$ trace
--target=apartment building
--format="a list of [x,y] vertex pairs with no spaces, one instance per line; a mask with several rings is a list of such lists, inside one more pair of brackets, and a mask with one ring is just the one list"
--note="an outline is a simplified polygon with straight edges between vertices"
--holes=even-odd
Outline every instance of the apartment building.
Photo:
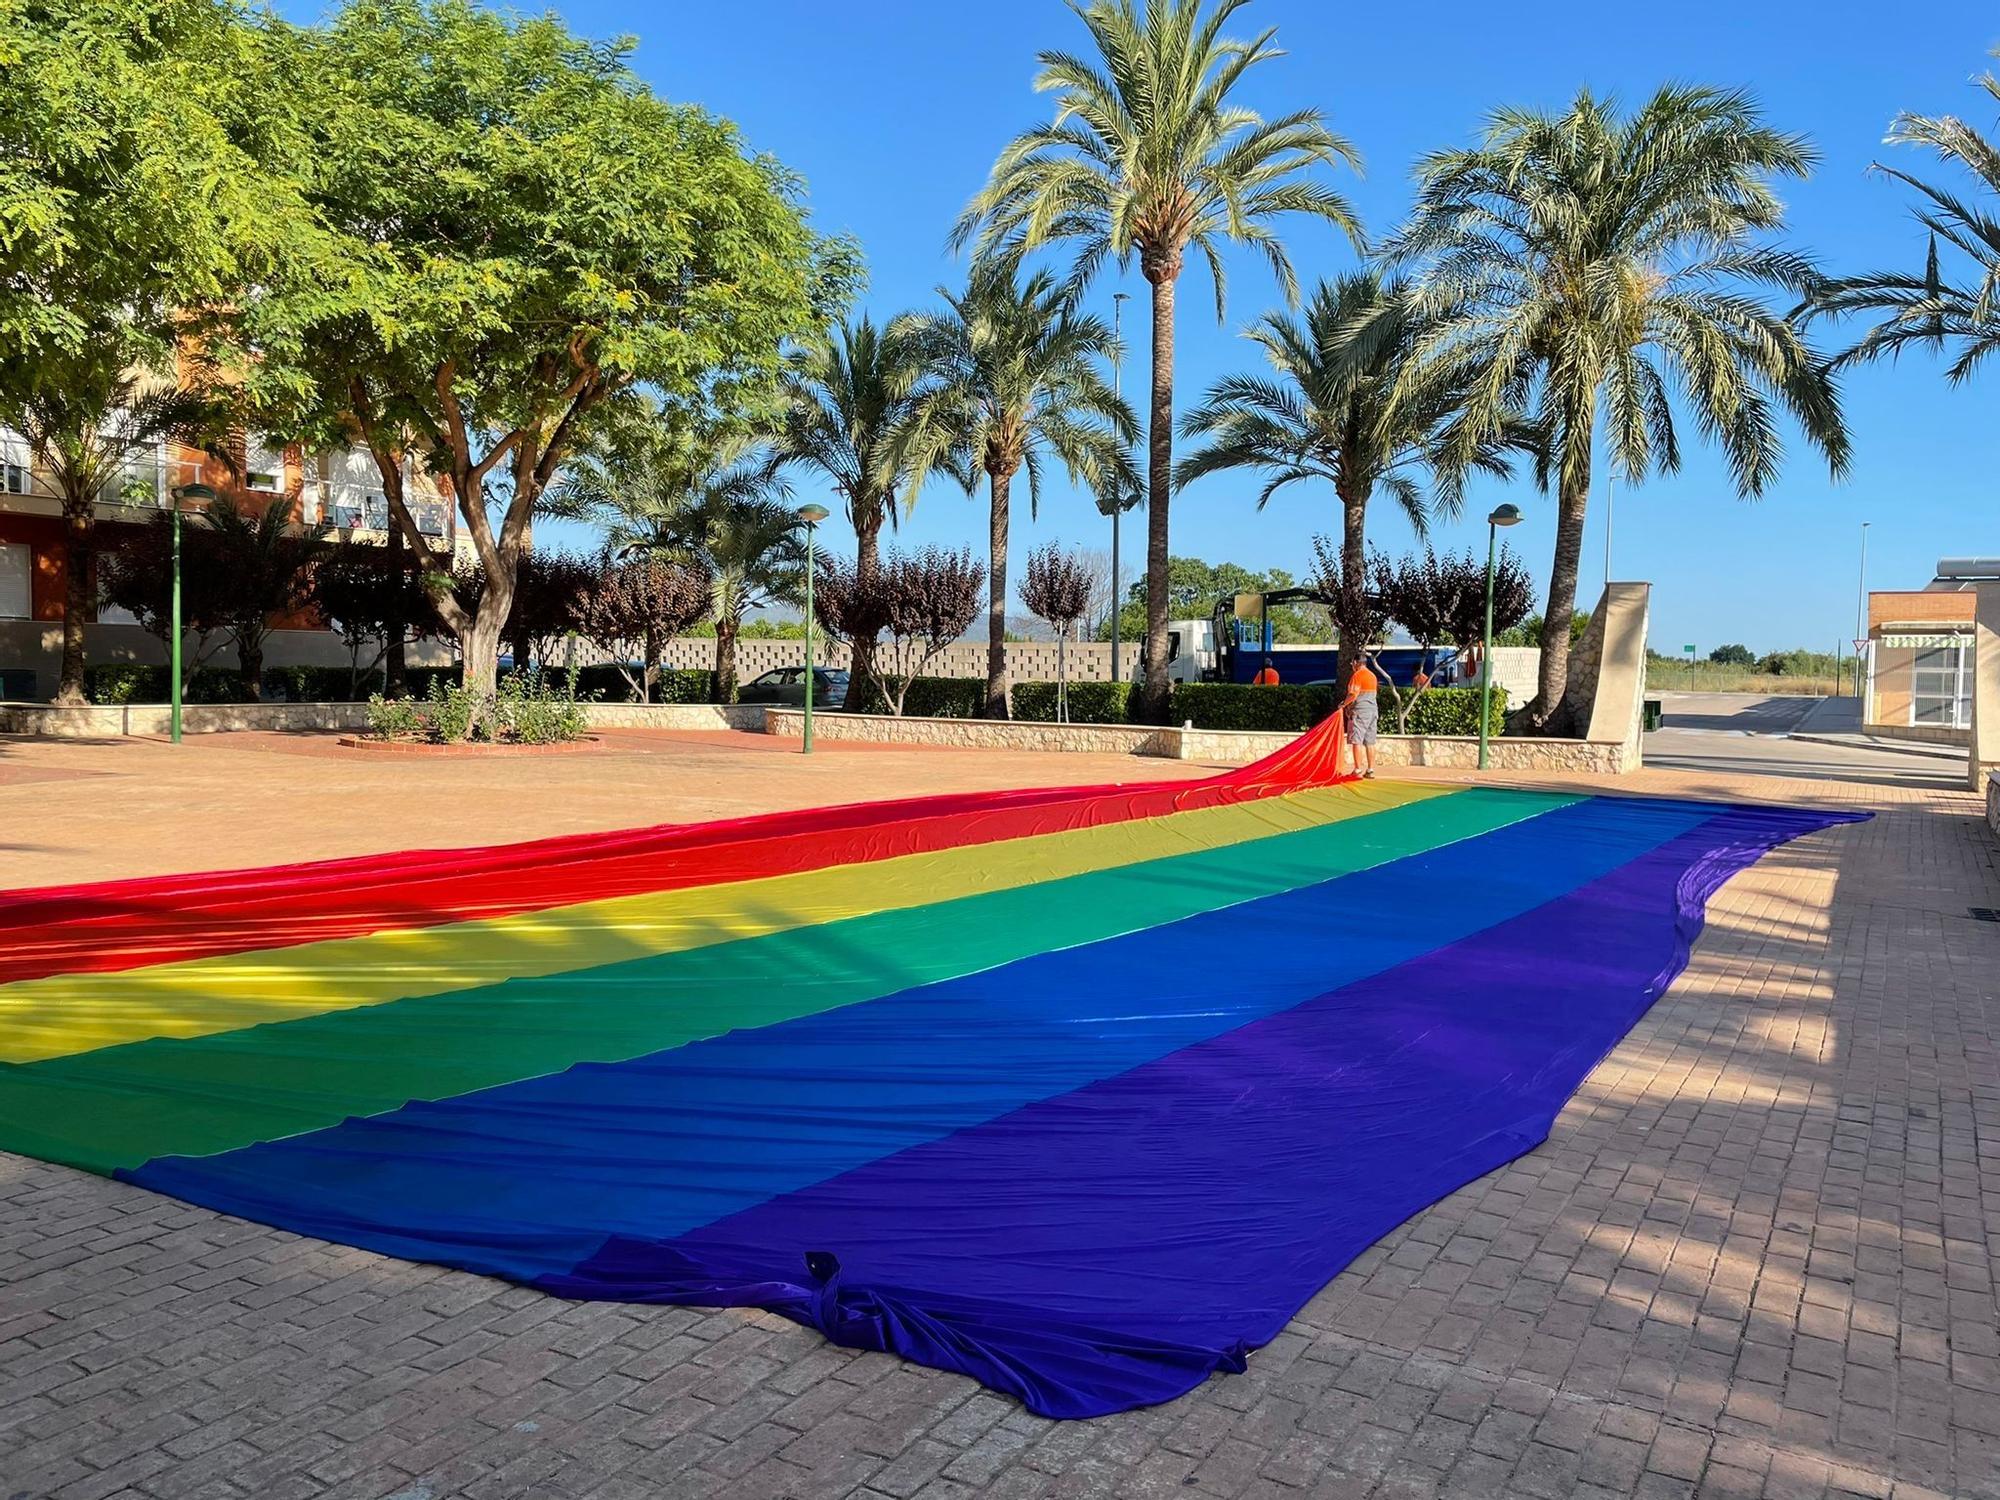
[[[148,524],[180,486],[201,482],[251,508],[290,500],[304,524],[321,525],[363,540],[386,538],[388,507],[373,455],[351,448],[314,454],[251,432],[237,458],[239,470],[172,442],[133,460],[105,484],[97,499],[98,551],[114,546],[120,529]],[[57,686],[66,595],[66,552],[59,494],[50,478],[36,467],[24,438],[0,428],[0,699],[46,700]],[[163,662],[163,645],[121,611],[100,604],[85,627],[88,663]],[[269,665],[345,665],[348,651],[334,631],[313,620],[295,620],[273,633],[267,652]],[[457,551],[456,511],[447,494],[426,474],[405,472],[405,494],[419,529]],[[215,664],[235,665],[226,650]]]

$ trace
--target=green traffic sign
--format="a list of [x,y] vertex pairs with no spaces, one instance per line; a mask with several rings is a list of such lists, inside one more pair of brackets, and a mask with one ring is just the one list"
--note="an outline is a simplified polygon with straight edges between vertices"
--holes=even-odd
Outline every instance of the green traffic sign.
[[1697,652],[1697,647],[1691,643],[1683,646],[1683,650],[1686,654],[1693,655]]

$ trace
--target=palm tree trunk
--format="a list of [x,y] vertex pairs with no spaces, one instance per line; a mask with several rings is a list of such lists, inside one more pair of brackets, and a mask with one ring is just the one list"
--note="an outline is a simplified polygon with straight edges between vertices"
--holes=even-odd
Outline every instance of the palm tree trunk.
[[1571,627],[1575,608],[1590,482],[1588,458],[1560,480],[1555,549],[1542,635],[1537,696],[1522,713],[1527,725],[1535,733],[1561,733],[1565,727],[1555,721],[1566,691],[1571,642]]
[[1152,368],[1148,436],[1148,515],[1145,674],[1140,717],[1143,722],[1165,723],[1169,708],[1168,646],[1169,510],[1171,480],[1174,371],[1175,266],[1152,270]]
[[[857,535],[856,590],[864,598],[871,596],[878,587],[880,568],[879,538],[887,506],[894,503],[893,495],[856,502],[852,510]],[[855,639],[851,646],[849,703],[870,706],[882,688],[875,667],[875,641]]]
[[65,704],[81,704],[87,701],[84,688],[85,654],[84,627],[93,610],[91,573],[94,549],[94,509],[88,497],[79,505],[66,498],[63,507],[65,534],[65,596],[60,681],[54,702]]
[[988,651],[985,717],[992,719],[1009,718],[1005,650],[1005,613],[1007,593],[1007,564],[1011,475],[991,470],[989,474],[990,492],[989,532],[989,584]]
[[1343,689],[1349,675],[1361,662],[1369,642],[1365,639],[1367,614],[1366,597],[1365,518],[1367,494],[1356,495],[1349,485],[1343,484],[1337,490],[1342,507],[1343,531],[1341,557],[1340,593],[1337,607],[1339,639],[1336,681]]
[[737,642],[741,621],[740,614],[736,609],[726,608],[719,613],[716,623],[716,656],[715,687],[717,703],[726,705],[737,701]]

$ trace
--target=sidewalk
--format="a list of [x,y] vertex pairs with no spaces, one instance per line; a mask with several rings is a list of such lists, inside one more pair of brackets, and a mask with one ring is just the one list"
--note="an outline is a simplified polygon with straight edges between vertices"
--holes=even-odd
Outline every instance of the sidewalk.
[[1872,735],[1865,732],[1861,720],[1861,700],[1854,697],[1837,696],[1820,699],[1789,734],[1787,738],[1814,743],[1902,752],[1961,763],[1965,762],[1966,750],[1963,746],[1918,742],[1890,736]]
[[[279,1233],[100,1178],[0,1155],[0,1495],[72,1500],[412,1500],[1087,1500],[1188,1495],[1193,1500],[1710,1500],[2000,1500],[2000,1050],[2000,930],[1967,909],[2000,906],[2000,872],[1976,798],[1959,790],[1652,769],[1612,782],[1562,781],[1579,790],[1849,806],[1877,814],[1787,845],[1721,889],[1687,971],[1571,1099],[1547,1144],[1413,1217],[1332,1282],[1240,1375],[1221,1376],[1179,1402],[1097,1421],[1051,1425],[955,1376],[843,1349],[777,1318],[734,1311],[561,1302],[515,1286]],[[667,815],[675,797],[717,798],[672,757],[617,761],[627,803]],[[197,808],[211,846],[257,826],[274,842],[298,827],[219,802]],[[915,765],[886,755],[820,762],[851,794],[877,790]],[[978,757],[930,757],[924,767],[987,775]],[[762,774],[735,787],[795,795]],[[1064,757],[1041,757],[1045,775],[1072,773]],[[37,785],[39,805],[74,789]]]

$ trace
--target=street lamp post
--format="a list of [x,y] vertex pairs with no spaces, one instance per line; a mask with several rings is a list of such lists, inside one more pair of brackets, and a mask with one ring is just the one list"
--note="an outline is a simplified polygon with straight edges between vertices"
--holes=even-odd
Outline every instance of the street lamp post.
[[1859,654],[1863,648],[1860,643],[1868,636],[1866,609],[1866,568],[1868,532],[1871,523],[1864,521],[1861,525],[1860,560],[1857,587],[1857,620],[1854,638],[1857,644],[1856,697],[1862,697],[1860,673]]
[[805,661],[803,715],[803,754],[811,754],[813,746],[813,721],[814,667],[813,633],[814,613],[813,594],[815,563],[815,536],[817,524],[827,518],[829,511],[816,503],[798,507],[796,514],[806,531],[805,606]]
[[183,732],[182,648],[182,532],[181,511],[183,501],[213,502],[216,493],[206,484],[192,483],[171,489],[171,571],[169,625],[170,718],[170,743],[181,744]]
[[1484,626],[1478,707],[1479,729],[1478,768],[1483,771],[1489,767],[1489,717],[1494,588],[1498,529],[1518,524],[1522,518],[1517,506],[1507,503],[1499,506],[1489,514],[1489,552],[1487,564]]

